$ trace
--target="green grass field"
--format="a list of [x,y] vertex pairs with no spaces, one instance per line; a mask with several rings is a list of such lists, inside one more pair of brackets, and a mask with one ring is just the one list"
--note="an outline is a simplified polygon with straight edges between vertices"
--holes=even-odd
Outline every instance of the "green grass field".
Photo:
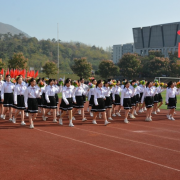
[[[162,91],[163,103],[163,104],[160,109],[167,109],[167,105],[165,105],[166,95],[166,91],[164,91],[163,93]],[[180,109],[180,97],[178,94],[177,97],[177,109],[175,109],[179,111]],[[63,97],[62,96],[61,92],[59,95],[59,98]]]

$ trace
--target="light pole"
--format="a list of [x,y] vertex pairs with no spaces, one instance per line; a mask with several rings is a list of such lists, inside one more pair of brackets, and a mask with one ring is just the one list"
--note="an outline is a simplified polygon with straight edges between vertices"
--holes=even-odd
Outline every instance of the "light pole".
[[57,58],[58,62],[57,60],[58,64],[57,67],[58,65],[58,79],[59,77],[59,33],[58,22],[57,24],[57,38],[58,48],[57,46],[58,50],[58,58],[57,56],[58,60]]

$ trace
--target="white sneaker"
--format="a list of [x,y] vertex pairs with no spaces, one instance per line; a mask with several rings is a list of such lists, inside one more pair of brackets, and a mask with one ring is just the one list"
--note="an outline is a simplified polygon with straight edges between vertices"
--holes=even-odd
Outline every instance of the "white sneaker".
[[136,112],[133,114],[137,116],[138,115]]
[[87,112],[89,112],[89,106],[87,109]]
[[57,123],[57,120],[55,119],[53,119],[53,123]]
[[93,117],[93,113],[91,112],[90,111],[90,116]]
[[59,125],[63,125],[63,122],[61,117],[59,120]]
[[30,114],[26,113],[26,117],[30,116],[28,115]]
[[157,114],[155,110],[154,112],[151,113],[154,114],[156,115]]
[[152,117],[149,117],[149,121],[152,121]]
[[150,122],[151,121],[150,118],[146,118],[145,120],[146,122]]
[[171,120],[172,120],[171,117],[171,115],[169,115],[168,119]]
[[26,124],[23,120],[21,123],[22,126],[26,125]]
[[176,114],[176,112],[173,113]]
[[11,118],[8,120],[11,122],[14,120]]
[[12,122],[15,123],[16,123],[16,118],[13,117]]
[[49,115],[51,115],[51,112],[46,113]]
[[75,117],[72,117],[72,120],[76,120]]
[[172,120],[174,121],[175,120],[172,116],[171,119]]
[[166,115],[166,116],[169,120],[169,116],[171,115]]
[[97,124],[96,120],[94,120],[93,119],[92,124]]
[[145,107],[144,110],[145,111],[148,109]]
[[81,110],[78,110],[78,114],[80,115],[81,114]]
[[43,116],[42,117],[43,121],[46,121],[47,117]]
[[30,126],[30,129],[34,129],[34,125],[32,123]]
[[157,112],[160,112],[160,109],[158,107]]
[[141,109],[142,114],[144,111],[144,109]]
[[124,119],[124,123],[128,124],[130,122],[126,119],[128,118]]
[[2,119],[3,117],[4,121],[6,119],[6,115],[3,115]]
[[88,120],[85,118],[81,120],[83,121],[83,122]]
[[115,112],[114,114],[112,114],[113,117],[117,117],[116,116]]
[[71,123],[73,122],[69,123],[69,127],[74,127],[73,123]]
[[3,114],[1,114],[0,118],[3,119]]
[[61,115],[59,114],[61,113],[57,112],[57,116]]
[[132,119],[136,118],[131,114],[130,117]]
[[142,109],[141,109],[137,112],[142,113]]
[[108,120],[113,120],[112,117],[109,117]]
[[99,117],[101,120],[102,116],[101,113],[99,113]]
[[121,115],[119,111],[118,113],[115,114],[118,115],[120,118]]
[[105,124],[105,126],[111,123],[112,122],[108,122],[106,119]]

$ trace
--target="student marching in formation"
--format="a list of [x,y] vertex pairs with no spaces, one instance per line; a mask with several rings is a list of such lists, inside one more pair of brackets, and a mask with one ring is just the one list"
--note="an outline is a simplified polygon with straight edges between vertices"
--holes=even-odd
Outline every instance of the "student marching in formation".
[[[24,113],[28,113],[29,118],[30,128],[34,129],[34,123],[38,113],[40,114],[45,122],[51,113],[53,117],[52,121],[57,124],[57,116],[60,116],[59,121],[59,125],[63,125],[63,120],[66,115],[69,119],[69,126],[73,128],[73,120],[76,120],[76,112],[82,115],[82,122],[88,121],[85,115],[84,105],[86,102],[86,97],[88,97],[89,103],[90,116],[92,117],[92,123],[97,125],[97,115],[102,116],[104,121],[104,125],[109,125],[109,120],[113,121],[112,116],[121,116],[120,113],[121,107],[124,107],[124,123],[129,124],[128,115],[133,119],[138,117],[137,112],[142,113],[147,110],[146,114],[145,121],[150,122],[152,118],[151,114],[156,114],[161,111],[158,109],[161,107],[163,100],[161,93],[166,89],[166,102],[168,111],[167,118],[174,121],[174,116],[177,102],[177,98],[176,96],[180,94],[180,82],[176,83],[171,81],[166,86],[156,80],[153,84],[151,81],[147,82],[144,80],[140,82],[136,80],[128,81],[124,79],[122,86],[119,80],[108,79],[103,81],[99,79],[97,82],[95,78],[90,78],[91,81],[87,86],[84,82],[84,78],[73,82],[69,77],[64,81],[63,79],[59,80],[44,78],[37,78],[37,79],[26,77],[26,83],[21,75],[17,75],[15,79],[11,79],[9,74],[6,75],[5,81],[3,81],[3,75],[0,73],[0,91],[1,95],[0,104],[1,118],[5,120],[8,112],[9,121],[17,124],[17,118],[20,117],[22,126],[26,125]],[[58,99],[58,94],[62,92],[62,99]],[[61,110],[61,114],[59,114],[59,110]],[[118,113],[115,113],[116,109]]]

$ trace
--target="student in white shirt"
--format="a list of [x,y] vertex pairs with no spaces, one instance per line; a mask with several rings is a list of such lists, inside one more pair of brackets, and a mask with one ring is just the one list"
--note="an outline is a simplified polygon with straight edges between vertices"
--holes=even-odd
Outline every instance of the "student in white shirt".
[[[54,85],[54,81],[53,79],[49,79],[49,85],[46,90],[45,95],[45,96],[47,103],[46,108],[48,109],[52,109],[53,111],[53,122],[57,123],[55,122],[57,122],[56,117],[57,101],[55,95],[56,94],[60,92],[60,88],[59,87],[55,87]],[[48,110],[47,110],[44,117],[43,118],[44,121],[48,112]]]
[[74,102],[73,106],[73,110],[72,112],[73,116],[73,120],[75,120],[75,117],[74,116],[77,110],[79,109],[81,110],[82,120],[82,121],[86,121],[87,120],[84,116],[84,98],[82,97],[87,96],[85,95],[89,92],[85,90],[84,89],[81,84],[81,82],[82,81],[78,80],[78,87],[75,87],[74,93],[75,93],[73,97],[73,102]]
[[71,78],[70,80],[69,78],[65,80],[65,85],[62,90],[62,99],[61,103],[60,108],[63,112],[62,112],[59,120],[59,124],[62,125],[63,125],[63,121],[62,118],[66,115],[66,111],[68,111],[69,117],[69,125],[70,127],[74,127],[73,123],[72,122],[72,116],[73,102],[74,90],[74,86],[71,85]]
[[103,82],[102,80],[98,80],[96,87],[94,91],[94,105],[92,107],[91,112],[92,110],[94,114],[93,115],[93,122],[91,123],[96,124],[97,124],[96,119],[98,112],[101,112],[103,116],[103,118],[105,121],[105,125],[107,125],[111,122],[108,122],[107,119],[105,105],[105,92],[103,88]]
[[176,102],[177,104],[176,99],[176,95],[179,95],[180,93],[180,89],[175,88],[175,83],[173,83],[172,81],[168,83],[168,88],[170,89],[167,89],[166,94],[166,104],[169,106],[166,108],[170,109],[169,116],[167,116],[169,120],[175,120],[174,118],[174,114],[176,107]]
[[[59,106],[60,106],[58,94],[56,92],[55,96],[57,105],[56,113],[58,117],[60,115],[59,110]],[[59,88],[63,89],[61,88],[63,87],[58,85],[58,80],[54,79],[54,85],[57,89]]]
[[128,119],[126,118],[128,118],[128,114],[130,110],[131,108],[132,110],[131,99],[134,95],[135,91],[135,89],[133,89],[133,90],[128,87],[130,87],[130,83],[129,82],[125,82],[124,87],[124,88],[121,93],[121,106],[123,106],[125,111],[125,116],[124,123],[127,123],[125,124],[129,123]]
[[3,85],[1,92],[1,101],[3,102],[4,108],[3,119],[5,119],[7,111],[9,110],[9,121],[12,121],[12,109],[14,102],[13,93],[15,85],[14,84],[10,82],[11,78],[10,75],[6,75],[6,81]]
[[[0,97],[0,114],[2,119],[3,117],[3,110],[4,106],[3,108],[3,102],[1,100],[1,95]],[[4,75],[0,74],[0,95],[1,93],[1,92],[3,85],[5,82],[3,80],[3,76]]]
[[[113,89],[113,105],[112,112],[112,116],[115,117],[116,115],[121,116],[120,113],[121,107],[120,100],[121,102],[120,93],[122,90],[120,86],[120,82],[121,81],[117,80],[117,84],[116,85]],[[117,106],[118,110],[118,111],[115,115],[115,110]]]
[[37,97],[40,97],[41,89],[38,89],[36,86],[36,80],[33,78],[31,78],[30,81],[30,83],[24,94],[25,107],[27,108],[27,111],[29,114],[30,129],[33,129],[34,127],[34,122],[33,124],[34,118],[35,120],[38,112],[38,106]]
[[141,102],[142,104],[145,100],[146,109],[147,107],[146,117],[145,121],[150,122],[148,121],[152,121],[151,115],[152,111],[152,108],[154,104],[154,97],[157,91],[157,88],[153,88],[152,85],[153,87],[153,83],[151,82],[147,82],[146,86],[146,90],[145,88]]
[[16,123],[16,119],[19,113],[21,112],[21,125],[26,125],[26,123],[24,121],[24,110],[26,109],[24,101],[24,94],[27,88],[22,82],[23,82],[22,76],[18,76],[17,80],[16,78],[17,84],[14,89],[14,107],[16,110],[15,114],[13,118],[13,123]]

